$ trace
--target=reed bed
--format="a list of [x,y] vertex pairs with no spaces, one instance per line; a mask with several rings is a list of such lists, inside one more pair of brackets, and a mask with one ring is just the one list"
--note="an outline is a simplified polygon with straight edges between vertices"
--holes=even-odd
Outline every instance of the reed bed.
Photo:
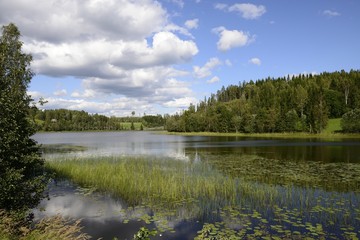
[[249,197],[256,199],[263,203],[277,196],[277,192],[275,188],[271,188],[239,179],[223,175],[222,173],[212,168],[209,164],[185,162],[180,160],[133,157],[97,157],[88,159],[59,159],[47,162],[47,168],[54,172],[59,176],[69,179],[81,185],[94,187],[101,191],[109,193],[126,201],[130,204],[151,203],[182,201],[192,200],[201,201],[214,201],[221,205],[233,204]]
[[[138,157],[95,157],[87,159],[60,159],[47,161],[47,167],[59,176],[70,180],[85,187],[94,187],[101,191],[109,193],[126,201],[130,206],[149,207],[154,210],[154,215],[147,215],[140,218],[146,222],[157,222],[159,216],[167,216],[176,217],[179,211],[185,212],[185,217],[181,215],[181,219],[199,219],[206,214],[214,216],[217,222],[207,222],[199,233],[199,239],[206,239],[210,236],[217,236],[220,240],[222,236],[254,239],[274,237],[274,239],[311,239],[315,237],[320,239],[337,238],[346,236],[350,239],[360,233],[359,229],[360,212],[358,207],[360,203],[360,194],[356,192],[328,192],[315,187],[301,187],[290,184],[279,185],[262,183],[251,178],[247,178],[246,172],[242,172],[243,178],[237,174],[231,175],[212,162],[188,162],[179,160]],[[244,162],[238,162],[237,167],[253,172],[257,171],[259,175],[264,175],[260,167],[247,169]],[[159,232],[167,231],[168,226],[158,228]]]

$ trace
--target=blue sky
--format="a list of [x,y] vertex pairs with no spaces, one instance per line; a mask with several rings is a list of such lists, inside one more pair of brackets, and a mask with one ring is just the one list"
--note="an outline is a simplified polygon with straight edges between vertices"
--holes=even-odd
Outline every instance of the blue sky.
[[29,88],[29,93],[34,98],[44,97],[49,102],[43,107],[48,109],[61,108],[80,110],[112,116],[129,116],[133,110],[137,115],[150,114],[172,114],[188,107],[190,103],[194,104],[225,86],[245,81],[305,73],[316,73],[355,69],[359,70],[360,42],[360,0],[295,0],[253,1],[165,0],[158,1],[146,0],[88,0],[84,1],[74,0],[14,0],[0,2],[0,24],[4,25],[13,22],[20,28],[24,44],[23,49],[33,55],[32,68],[36,74]]

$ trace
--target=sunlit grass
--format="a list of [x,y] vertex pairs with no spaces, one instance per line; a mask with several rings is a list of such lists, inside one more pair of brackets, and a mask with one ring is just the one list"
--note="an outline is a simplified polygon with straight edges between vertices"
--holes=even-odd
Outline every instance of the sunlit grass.
[[264,202],[275,197],[277,193],[275,189],[262,186],[235,178],[224,175],[207,164],[201,163],[194,163],[171,159],[150,159],[130,157],[125,158],[117,157],[98,157],[90,159],[66,159],[51,161],[47,161],[47,167],[61,176],[71,180],[81,185],[90,185],[102,191],[108,192],[125,200],[130,203],[138,204],[144,202],[171,202],[191,199],[216,201],[220,204],[232,204],[243,198],[250,197]]
[[90,239],[90,236],[86,234],[81,232],[80,220],[72,221],[74,220],[65,219],[58,215],[51,217],[42,219],[42,220],[32,226],[23,223],[18,221],[8,213],[0,209],[0,240],[45,240],[49,239],[54,240],[83,240]]
[[337,132],[342,130],[341,125],[341,118],[338,118],[334,119],[329,119],[327,126],[324,130],[324,133],[329,134]]

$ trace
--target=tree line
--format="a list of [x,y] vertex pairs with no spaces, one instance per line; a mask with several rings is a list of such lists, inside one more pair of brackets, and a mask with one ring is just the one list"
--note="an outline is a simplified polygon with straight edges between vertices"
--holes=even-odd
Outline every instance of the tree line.
[[[330,73],[326,72],[317,75],[309,74],[301,74],[297,76],[263,79],[255,81],[243,82],[236,85],[224,86],[214,94],[195,105],[191,104],[187,110],[166,119],[166,130],[174,132],[231,132],[254,133],[291,132],[299,132],[320,133],[326,126],[329,118],[341,118],[345,113],[356,112],[350,116],[358,116],[356,109],[360,109],[360,72],[356,70],[345,71],[343,70]],[[346,129],[346,121],[343,121],[343,129]],[[351,129],[352,133],[360,130]]]
[[132,116],[126,117],[114,117],[116,116],[109,117],[98,114],[91,114],[85,111],[70,110],[64,109],[59,109],[41,110],[34,106],[29,109],[29,115],[33,123],[35,123],[37,131],[88,131],[92,130],[99,131],[108,131],[131,130],[135,130],[134,123],[140,123],[139,129],[150,128],[163,127],[165,123],[164,118],[160,115],[153,116],[149,115],[141,117]]

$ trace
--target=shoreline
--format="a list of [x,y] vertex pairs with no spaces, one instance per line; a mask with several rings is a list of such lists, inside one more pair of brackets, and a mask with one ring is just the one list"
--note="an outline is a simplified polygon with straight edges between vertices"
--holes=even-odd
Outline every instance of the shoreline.
[[285,138],[283,139],[297,138],[302,139],[300,138],[323,139],[360,139],[360,134],[338,133],[322,133],[318,134],[302,133],[228,133],[206,132],[169,132],[163,131],[159,134],[173,135],[188,136],[198,136],[231,137],[240,137],[263,138]]

